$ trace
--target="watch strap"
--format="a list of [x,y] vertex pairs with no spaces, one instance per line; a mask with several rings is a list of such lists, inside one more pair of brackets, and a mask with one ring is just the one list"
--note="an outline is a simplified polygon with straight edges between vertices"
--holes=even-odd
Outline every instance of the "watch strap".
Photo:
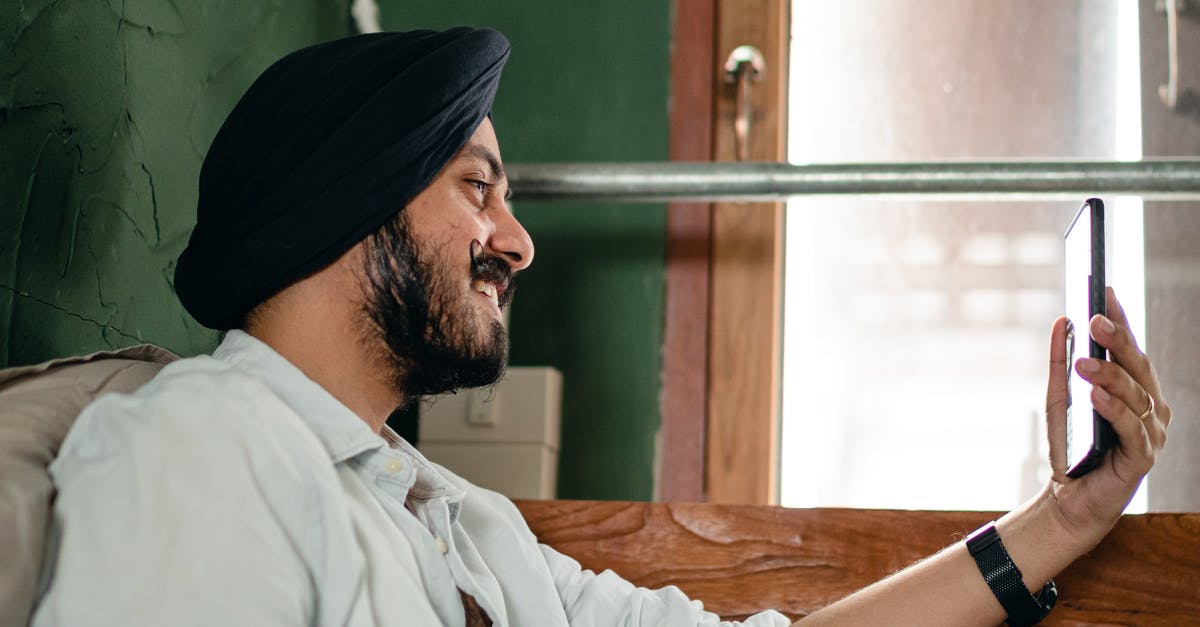
[[968,550],[993,594],[1007,613],[1007,624],[1014,627],[1036,624],[1048,614],[1057,600],[1057,590],[1053,580],[1047,582],[1035,598],[1024,585],[1021,572],[1013,562],[1002,542],[993,523],[989,523],[969,536],[966,543]]

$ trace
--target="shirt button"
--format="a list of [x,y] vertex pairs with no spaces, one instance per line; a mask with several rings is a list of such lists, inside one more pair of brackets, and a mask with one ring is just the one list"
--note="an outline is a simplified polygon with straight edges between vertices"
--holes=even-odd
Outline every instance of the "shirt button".
[[442,554],[446,554],[448,551],[448,545],[444,539],[440,537],[436,537],[435,543],[438,549]]
[[385,464],[385,468],[388,472],[395,473],[400,472],[404,467],[404,461],[397,459],[389,459]]

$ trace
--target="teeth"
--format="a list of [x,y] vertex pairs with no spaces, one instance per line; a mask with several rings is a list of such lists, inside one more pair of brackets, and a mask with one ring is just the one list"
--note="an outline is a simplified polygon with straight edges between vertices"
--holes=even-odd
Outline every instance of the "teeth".
[[498,300],[497,290],[493,284],[480,280],[473,281],[472,287],[477,291],[484,294],[493,300]]

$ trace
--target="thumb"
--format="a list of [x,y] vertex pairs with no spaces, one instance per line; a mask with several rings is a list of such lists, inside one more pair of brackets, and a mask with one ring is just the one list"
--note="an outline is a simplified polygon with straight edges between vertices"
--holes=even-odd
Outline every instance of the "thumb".
[[1067,413],[1071,403],[1071,395],[1069,387],[1069,371],[1075,341],[1073,324],[1065,317],[1058,317],[1052,327],[1050,347],[1049,370],[1045,411],[1052,477],[1054,481],[1062,483],[1068,481],[1067,472]]

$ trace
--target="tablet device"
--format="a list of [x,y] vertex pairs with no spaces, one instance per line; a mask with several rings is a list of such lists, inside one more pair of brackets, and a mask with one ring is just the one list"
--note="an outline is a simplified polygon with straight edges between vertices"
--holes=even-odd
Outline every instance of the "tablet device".
[[1090,394],[1092,386],[1077,373],[1074,364],[1077,359],[1086,356],[1107,359],[1106,349],[1092,339],[1088,330],[1091,316],[1106,313],[1105,287],[1106,247],[1112,239],[1106,236],[1104,206],[1100,199],[1092,198],[1085,201],[1065,233],[1065,290],[1066,314],[1075,329],[1067,337],[1067,353],[1069,374],[1067,421],[1067,449],[1068,477],[1082,477],[1099,464],[1108,450],[1115,445],[1115,435],[1110,424],[1092,406]]

